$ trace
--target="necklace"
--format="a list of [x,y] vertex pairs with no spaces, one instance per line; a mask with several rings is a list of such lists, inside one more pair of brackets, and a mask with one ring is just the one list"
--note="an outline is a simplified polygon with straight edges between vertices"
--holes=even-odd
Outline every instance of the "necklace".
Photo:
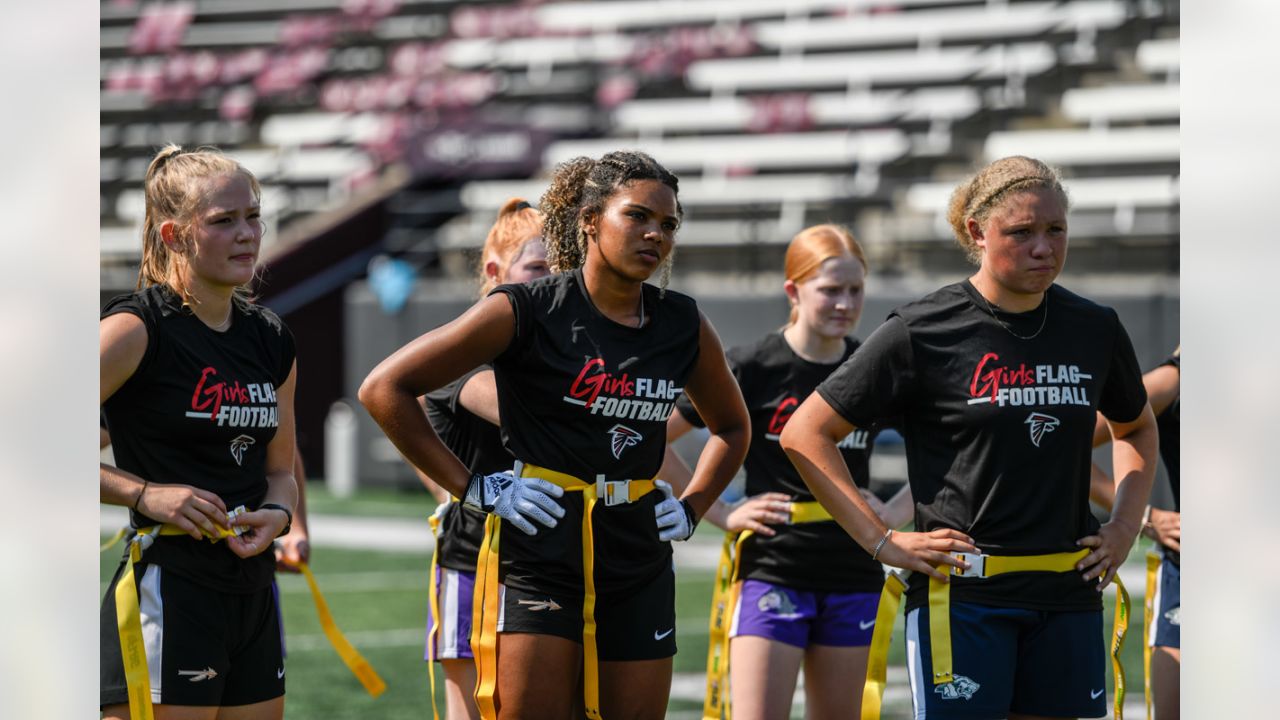
[[219,332],[226,330],[230,326],[232,319],[232,315],[234,308],[234,303],[229,307],[226,316],[222,322],[215,326],[208,326],[213,330]]
[[645,314],[643,298],[643,291],[642,289],[640,298],[639,309],[639,320],[636,327],[639,328],[643,328],[644,324]]
[[993,308],[987,299],[979,292],[978,294],[982,299],[993,319],[1012,336],[1021,340],[1031,340],[1038,336],[1043,330],[1047,322],[1049,303],[1049,297],[1046,292],[1044,299],[1044,311],[1041,323],[1038,329],[1032,334],[1027,336],[1019,335],[1006,323],[998,318],[994,312]]

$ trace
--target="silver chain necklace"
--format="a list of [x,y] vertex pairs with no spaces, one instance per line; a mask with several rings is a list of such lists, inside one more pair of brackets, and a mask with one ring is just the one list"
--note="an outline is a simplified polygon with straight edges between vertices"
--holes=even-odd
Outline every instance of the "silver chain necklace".
[[643,288],[641,294],[639,312],[639,320],[636,327],[639,328],[643,328],[644,324],[645,314],[643,299]]
[[1041,324],[1035,332],[1027,336],[1020,335],[1012,330],[1010,325],[999,319],[996,315],[992,306],[982,293],[978,292],[992,317],[1004,330],[1014,337],[1021,340],[1030,340],[1036,338],[1043,330],[1046,325],[1049,306],[1049,296],[1046,291],[1044,299],[1044,311]]

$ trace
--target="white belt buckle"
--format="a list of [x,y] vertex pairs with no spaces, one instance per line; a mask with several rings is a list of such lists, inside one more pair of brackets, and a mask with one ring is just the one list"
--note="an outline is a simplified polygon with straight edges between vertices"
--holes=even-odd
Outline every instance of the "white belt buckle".
[[597,497],[601,499],[607,507],[630,503],[629,485],[631,480],[607,481],[602,473],[597,478]]
[[949,554],[954,558],[959,559],[970,564],[968,569],[956,567],[952,567],[952,575],[957,577],[978,578],[985,578],[985,564],[987,555],[978,553],[953,552]]

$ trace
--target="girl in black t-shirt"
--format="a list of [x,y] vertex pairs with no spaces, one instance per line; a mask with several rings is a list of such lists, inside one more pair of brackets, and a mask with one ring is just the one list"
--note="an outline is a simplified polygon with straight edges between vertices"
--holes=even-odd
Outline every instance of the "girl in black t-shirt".
[[[441,661],[445,675],[445,694],[448,720],[473,720],[480,716],[473,697],[476,675],[470,638],[477,555],[483,536],[485,513],[454,501],[447,491],[415,467],[419,477],[438,502],[435,558],[438,564],[432,584],[426,659]],[[449,448],[473,473],[488,474],[512,468],[514,457],[502,447],[496,386],[492,369],[486,364],[422,398],[432,426]],[[482,297],[499,284],[528,282],[549,274],[542,237],[542,214],[521,198],[511,198],[502,206],[483,246],[479,263],[480,293]]]
[[[915,571],[907,586],[908,668],[918,718],[988,718],[1101,717],[1106,707],[1100,590],[1112,580],[1135,539],[1155,468],[1156,431],[1131,344],[1115,313],[1055,285],[1067,251],[1067,199],[1056,172],[1032,158],[1012,157],[993,162],[955,190],[948,215],[958,240],[979,267],[974,276],[901,307],[798,410],[782,433],[782,444],[815,495],[854,539],[883,563]],[[853,486],[834,445],[850,428],[897,417],[905,440],[917,532],[897,533],[886,527]],[[1112,520],[1099,527],[1088,506],[1092,433],[1097,410],[1109,419],[1115,443],[1114,463],[1120,479]],[[879,692],[862,700],[879,706]]]
[[[723,696],[723,648],[727,639],[732,717],[738,720],[786,717],[790,710],[800,667],[805,669],[805,708],[811,718],[845,717],[861,698],[861,685],[847,680],[863,676],[884,572],[826,513],[813,513],[818,504],[778,443],[779,435],[797,406],[859,346],[849,335],[861,316],[867,267],[863,250],[846,227],[827,224],[804,229],[791,241],[786,252],[784,292],[792,308],[788,324],[750,345],[732,349],[726,354],[743,393],[752,422],[752,442],[745,461],[747,499],[732,508],[717,500],[705,518],[731,533],[738,553],[738,570],[731,591],[718,593],[712,606],[712,642],[721,646],[709,656],[710,682],[704,716],[719,716],[718,704]],[[869,460],[876,431],[856,428],[839,443],[841,458],[864,497],[892,528],[910,520],[911,498],[906,487],[886,505],[870,491]],[[696,409],[683,397],[668,422],[669,443],[702,423]],[[662,475],[678,485],[688,471],[671,449]]]
[[[664,286],[681,214],[677,179],[646,154],[614,151],[597,160],[582,157],[559,165],[541,204],[549,262],[557,274],[523,285],[502,285],[455,321],[414,340],[375,368],[360,389],[360,400],[407,459],[453,494],[490,513],[477,576],[481,623],[472,636],[478,671],[477,702],[484,717],[567,717],[574,711],[576,688],[583,687],[582,715],[658,718],[665,716],[674,652],[674,582],[669,541],[688,539],[698,519],[739,468],[750,438],[746,411],[715,332],[689,297],[645,283],[660,268]],[[488,361],[494,365],[504,445],[518,460],[515,472],[472,474],[433,431],[416,399]],[[665,481],[654,480],[665,451],[665,423],[682,389],[697,402],[712,434],[690,485],[678,501]],[[492,622],[501,615],[495,638]]]
[[146,209],[139,291],[110,301],[100,323],[101,404],[114,442],[115,466],[101,465],[100,492],[103,502],[129,507],[137,535],[108,590],[101,616],[101,704],[105,718],[139,717],[139,703],[154,703],[157,717],[235,705],[238,718],[268,720],[283,717],[284,672],[278,611],[271,592],[274,564],[271,541],[287,532],[297,503],[293,408],[295,371],[293,337],[274,314],[247,301],[245,288],[254,275],[262,233],[257,179],[240,165],[213,149],[189,151],[169,145],[150,163],[144,183]]

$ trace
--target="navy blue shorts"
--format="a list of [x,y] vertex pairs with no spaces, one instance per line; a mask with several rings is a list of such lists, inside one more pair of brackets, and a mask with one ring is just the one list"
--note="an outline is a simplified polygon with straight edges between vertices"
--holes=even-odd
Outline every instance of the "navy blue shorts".
[[951,629],[953,682],[933,685],[927,605],[910,611],[906,619],[907,662],[916,719],[1005,719],[1010,712],[1056,717],[1104,717],[1107,710],[1105,683],[1106,644],[1101,611],[1056,612],[996,607],[955,601],[951,605]]
[[1165,554],[1157,573],[1155,603],[1155,617],[1150,629],[1150,635],[1147,640],[1149,645],[1176,648],[1180,648],[1180,567]]
[[730,637],[746,635],[758,636],[804,649],[812,644],[839,647],[870,646],[880,593],[847,593],[804,591],[764,581],[747,579],[743,584],[730,629]]

